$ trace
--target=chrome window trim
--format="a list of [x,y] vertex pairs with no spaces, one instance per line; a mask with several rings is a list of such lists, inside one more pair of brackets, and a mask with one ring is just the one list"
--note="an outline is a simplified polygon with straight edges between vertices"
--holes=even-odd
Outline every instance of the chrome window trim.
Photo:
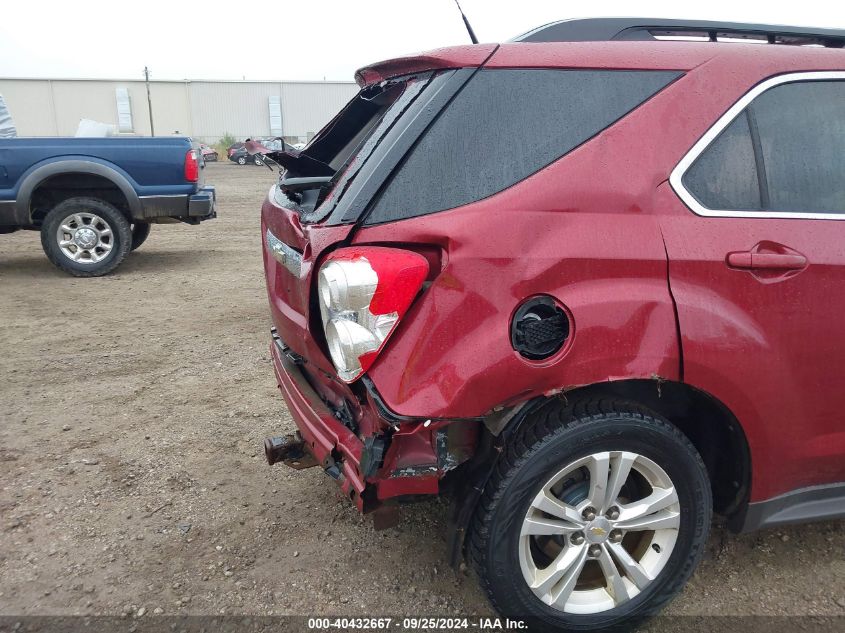
[[781,219],[806,219],[845,220],[845,213],[830,213],[762,211],[716,210],[706,208],[684,187],[682,179],[688,169],[726,127],[756,98],[773,87],[787,83],[833,80],[845,80],[845,71],[807,71],[790,73],[769,78],[758,84],[743,96],[716,121],[684,156],[671,173],[669,181],[674,191],[689,208],[697,215],[707,217],[717,217]]

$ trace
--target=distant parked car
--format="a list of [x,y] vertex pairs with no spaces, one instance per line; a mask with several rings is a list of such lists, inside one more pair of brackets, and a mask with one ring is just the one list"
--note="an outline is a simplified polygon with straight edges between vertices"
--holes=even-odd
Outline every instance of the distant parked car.
[[250,154],[246,149],[246,147],[242,147],[233,151],[229,156],[229,160],[240,165],[245,165],[250,162],[254,165],[263,165],[265,161],[261,160],[261,155],[267,152],[260,152],[257,154]]
[[229,160],[240,165],[245,165],[248,163],[255,165],[263,165],[264,163],[261,157],[271,150],[266,147],[259,141],[253,141],[247,140],[247,142],[242,144],[244,146],[229,152]]
[[200,148],[204,162],[218,162],[218,152],[213,148],[205,144],[200,144]]
[[236,150],[246,147],[244,142],[237,142],[230,145],[227,149],[227,155],[230,159],[232,155]]

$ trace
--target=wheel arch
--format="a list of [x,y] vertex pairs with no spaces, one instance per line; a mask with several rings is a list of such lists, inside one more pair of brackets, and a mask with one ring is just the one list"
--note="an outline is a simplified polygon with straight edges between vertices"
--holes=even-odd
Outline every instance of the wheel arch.
[[[596,383],[571,389],[553,396],[535,398],[495,416],[488,416],[476,456],[451,476],[455,486],[449,530],[449,560],[454,566],[463,559],[465,535],[481,493],[508,441],[533,413],[557,398],[571,405],[580,400],[603,398],[622,400],[647,409],[666,419],[687,437],[702,457],[710,479],[714,511],[729,518],[741,517],[747,508],[751,483],[751,454],[745,432],[737,418],[718,398],[687,383],[657,379],[628,379]],[[730,527],[737,530],[740,524],[731,520]]]
[[[141,202],[129,179],[113,166],[83,158],[69,158],[43,164],[36,167],[25,176],[19,189],[16,201],[17,215],[33,223],[37,221],[36,212],[32,205],[39,195],[49,189],[51,182],[55,183],[59,178],[76,176],[89,178],[93,189],[110,189],[119,194],[119,200],[124,203],[118,205],[130,220],[143,216]],[[90,189],[80,188],[78,195],[83,196],[89,195]]]
[[[658,379],[630,379],[592,384],[567,391],[558,396],[570,402],[582,399],[607,398],[621,399],[646,408],[666,419],[686,436],[700,454],[707,468],[713,494],[714,512],[730,517],[741,510],[747,502],[751,486],[751,453],[746,435],[738,419],[718,398],[687,383]],[[518,422],[525,421],[523,416]]]

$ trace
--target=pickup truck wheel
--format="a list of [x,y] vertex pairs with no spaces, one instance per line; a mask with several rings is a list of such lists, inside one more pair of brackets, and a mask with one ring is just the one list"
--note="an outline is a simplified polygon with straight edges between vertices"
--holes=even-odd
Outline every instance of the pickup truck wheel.
[[245,165],[247,161],[245,156],[239,156],[237,159],[237,164],[240,165]]
[[84,197],[77,197],[63,200],[47,214],[41,228],[42,247],[51,262],[59,268],[75,276],[82,277],[100,276],[109,273],[117,267],[128,253],[132,244],[132,234],[130,223],[122,213],[112,205],[102,200]]
[[140,247],[146,240],[150,233],[151,227],[151,223],[137,223],[132,226],[132,237],[131,250],[133,251]]
[[678,429],[656,415],[630,403],[599,400],[567,406],[557,401],[546,405],[511,438],[484,491],[471,526],[468,554],[493,605],[504,615],[526,619],[531,628],[589,631],[631,627],[655,613],[683,587],[703,555],[712,515],[711,493],[706,468],[692,444]]

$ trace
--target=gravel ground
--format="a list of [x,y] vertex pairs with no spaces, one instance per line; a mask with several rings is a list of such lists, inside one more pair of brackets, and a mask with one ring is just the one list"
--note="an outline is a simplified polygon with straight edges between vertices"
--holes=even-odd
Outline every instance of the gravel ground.
[[[142,619],[156,614],[441,615],[492,613],[472,576],[444,565],[447,504],[435,500],[408,508],[399,527],[376,533],[317,468],[299,472],[266,465],[261,447],[264,436],[294,429],[276,388],[267,350],[269,322],[260,256],[259,203],[275,176],[264,168],[223,163],[209,165],[205,177],[219,189],[219,218],[199,226],[155,225],[149,240],[110,277],[76,280],[54,269],[43,255],[37,232],[0,236],[0,512],[0,615],[119,615]],[[829,522],[740,536],[715,525],[704,562],[668,613],[690,615],[845,615],[845,522]]]

